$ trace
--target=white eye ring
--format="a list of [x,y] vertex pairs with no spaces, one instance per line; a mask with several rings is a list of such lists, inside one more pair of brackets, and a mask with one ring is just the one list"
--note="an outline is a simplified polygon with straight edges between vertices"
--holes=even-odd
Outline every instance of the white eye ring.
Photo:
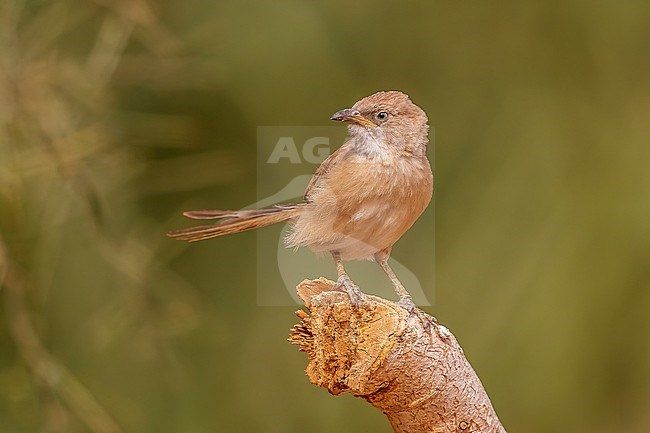
[[378,119],[383,120],[387,119],[389,115],[388,112],[384,111],[380,111],[376,116]]

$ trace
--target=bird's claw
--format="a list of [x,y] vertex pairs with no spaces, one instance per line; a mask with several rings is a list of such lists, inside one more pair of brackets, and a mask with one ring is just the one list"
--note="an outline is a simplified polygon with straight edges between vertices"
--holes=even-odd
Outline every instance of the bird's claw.
[[351,306],[357,310],[361,302],[362,297],[362,293],[359,287],[355,284],[352,281],[347,275],[340,275],[335,286],[341,288],[348,294]]
[[436,318],[424,312],[424,311],[417,307],[412,298],[412,297],[407,295],[400,298],[397,304],[408,312],[409,316],[415,315],[420,321],[423,326],[427,331],[431,332],[431,327],[438,324],[438,323]]

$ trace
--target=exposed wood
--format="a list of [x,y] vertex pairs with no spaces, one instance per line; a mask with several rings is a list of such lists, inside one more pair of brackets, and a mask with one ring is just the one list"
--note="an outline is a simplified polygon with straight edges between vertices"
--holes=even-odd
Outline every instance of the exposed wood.
[[308,355],[309,363],[305,371],[312,383],[325,388],[334,395],[347,392],[364,399],[386,414],[396,433],[438,433],[457,432],[506,433],[503,428],[480,381],[455,338],[447,328],[409,313],[394,302],[365,294],[358,309],[352,308],[346,294],[335,288],[332,281],[322,278],[317,280],[304,280],[296,289],[311,314],[301,310],[296,313],[301,320],[292,330],[289,340]]

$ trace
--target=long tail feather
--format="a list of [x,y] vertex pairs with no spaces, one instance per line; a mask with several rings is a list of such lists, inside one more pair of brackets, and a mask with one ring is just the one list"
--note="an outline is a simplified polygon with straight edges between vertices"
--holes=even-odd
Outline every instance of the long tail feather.
[[183,212],[183,216],[193,219],[217,219],[231,217],[237,217],[237,211],[223,210],[199,210],[195,211],[187,211]]
[[192,211],[184,212],[185,216],[195,219],[208,219],[227,218],[218,223],[192,227],[167,233],[167,235],[175,239],[193,242],[254,229],[289,220],[295,217],[299,210],[299,207],[295,205],[287,205],[267,209],[234,211],[222,210],[200,211]]
[[289,208],[286,206],[278,206],[273,208],[265,209],[241,210],[240,211],[224,210],[209,210],[187,211],[183,212],[183,215],[192,219],[210,219],[233,218],[246,218],[269,214],[272,213],[276,213],[281,209]]

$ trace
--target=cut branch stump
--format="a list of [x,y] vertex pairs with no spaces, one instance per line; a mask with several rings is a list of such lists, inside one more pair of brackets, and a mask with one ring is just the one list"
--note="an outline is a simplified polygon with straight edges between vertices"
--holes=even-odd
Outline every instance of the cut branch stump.
[[432,317],[430,323],[415,314],[410,314],[396,303],[374,296],[364,295],[358,309],[350,304],[347,294],[336,287],[334,282],[321,278],[316,280],[306,280],[298,285],[297,290],[310,314],[300,310],[296,313],[301,320],[292,330],[288,340],[308,355],[309,360],[306,373],[312,383],[325,388],[334,395],[347,392],[366,400],[386,415],[396,433],[471,433],[505,433],[480,380],[467,360],[460,345],[448,329],[436,323]]

